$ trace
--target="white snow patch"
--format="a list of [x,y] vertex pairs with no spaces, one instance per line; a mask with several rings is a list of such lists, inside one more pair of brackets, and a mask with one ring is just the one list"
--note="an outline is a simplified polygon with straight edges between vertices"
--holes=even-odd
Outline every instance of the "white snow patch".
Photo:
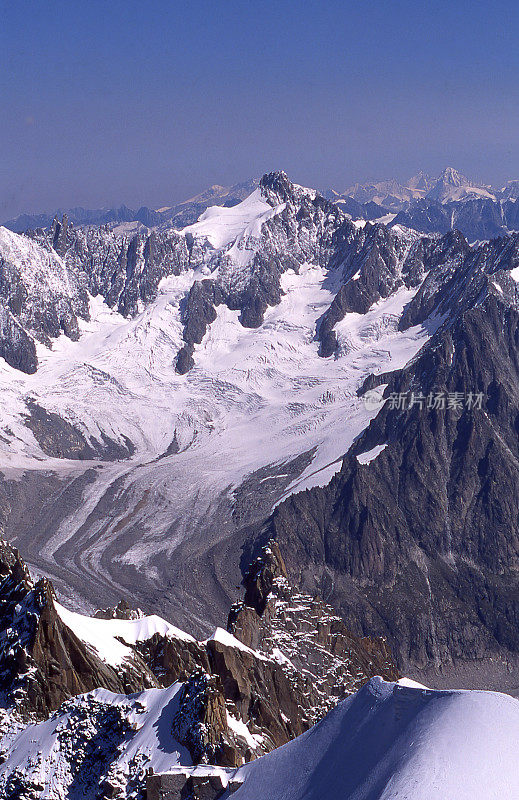
[[267,660],[262,654],[257,651],[250,648],[243,643],[226,630],[218,627],[210,637],[206,641],[216,641],[228,647],[233,647],[248,653],[262,660]]
[[378,223],[388,225],[394,220],[397,215],[394,213],[389,213],[387,214],[382,216],[376,219],[375,222]]
[[62,621],[79,639],[87,644],[96,651],[101,659],[112,666],[120,664],[132,655],[131,648],[122,643],[119,639],[129,645],[148,640],[157,633],[163,636],[189,642],[195,641],[192,637],[156,615],[149,616],[134,620],[111,619],[107,620],[89,617],[68,610],[59,603],[55,602],[57,612]]
[[212,206],[206,209],[200,217],[198,222],[188,226],[182,230],[183,235],[190,234],[201,239],[205,239],[216,249],[223,249],[240,237],[249,236],[258,239],[260,235],[262,223],[283,209],[284,205],[274,208],[264,200],[260,189],[256,189],[251,195],[240,203],[230,208],[219,206]]
[[403,677],[397,681],[398,685],[405,686],[411,688],[424,689],[428,689],[428,687],[409,678]]
[[247,726],[243,721],[236,718],[227,711],[227,723],[230,729],[238,736],[244,740],[250,748],[254,750],[258,748],[263,741],[264,737],[259,734],[252,734]]
[[358,462],[364,465],[369,463],[373,460],[387,447],[387,443],[383,443],[385,444],[377,445],[369,451],[359,454],[356,457]]

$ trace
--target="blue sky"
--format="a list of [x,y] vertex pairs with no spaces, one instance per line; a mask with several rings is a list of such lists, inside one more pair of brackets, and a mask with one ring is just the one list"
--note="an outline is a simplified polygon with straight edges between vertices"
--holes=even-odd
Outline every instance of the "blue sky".
[[128,2],[91,0],[0,2],[0,220],[17,213],[77,205],[96,206],[117,204],[161,206],[194,194],[213,183],[228,184],[281,167],[299,184],[342,189],[354,181],[388,177],[406,178],[421,168],[435,174],[448,164],[487,183],[519,176],[519,50],[516,41],[519,24],[519,6],[512,2],[400,2],[313,0],[284,1],[209,0]]

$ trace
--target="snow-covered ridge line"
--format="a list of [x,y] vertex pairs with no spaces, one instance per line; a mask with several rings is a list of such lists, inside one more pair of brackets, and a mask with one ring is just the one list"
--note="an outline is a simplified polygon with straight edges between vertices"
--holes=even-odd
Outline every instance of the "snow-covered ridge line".
[[[455,797],[459,800],[498,800],[515,797],[519,792],[519,776],[516,768],[515,749],[519,734],[519,702],[506,695],[491,692],[452,690],[432,690],[407,679],[392,684],[375,677],[355,695],[342,702],[311,730],[280,748],[238,769],[227,769],[204,767],[174,767],[168,774],[190,777],[218,777],[224,787],[230,784],[236,800],[256,800],[267,797],[271,800],[333,800],[338,796],[347,800],[396,800],[403,797],[419,800]],[[154,786],[161,786],[162,776],[153,776]]]
[[[92,800],[97,797],[101,784],[119,792],[118,796],[127,799],[140,797],[145,784],[145,769],[153,769],[157,772],[167,771],[180,763],[188,766],[193,764],[189,751],[174,738],[171,729],[181,685],[177,683],[166,689],[151,689],[130,696],[115,694],[104,689],[99,689],[70,700],[46,721],[27,727],[16,735],[6,734],[0,741],[0,745],[6,758],[0,766],[0,790],[4,797],[14,797],[13,791],[19,791],[22,786],[32,791],[34,797],[56,800],[79,797]],[[92,744],[98,742],[97,759],[92,757]]]
[[196,642],[193,637],[156,615],[144,616],[135,620],[113,619],[101,619],[90,617],[70,611],[60,604],[55,602],[57,613],[65,625],[82,641],[93,649],[103,661],[113,666],[121,665],[127,659],[131,657],[133,650],[125,645],[134,645],[152,638],[155,634],[187,642]]
[[235,244],[236,251],[243,248],[242,242],[246,243],[249,238],[259,240],[263,223],[274,216],[282,212],[285,207],[284,203],[274,207],[266,202],[260,189],[256,189],[250,196],[237,205],[230,208],[215,206],[210,207],[202,214],[197,222],[178,231],[185,236],[198,238],[207,240],[215,250],[227,249],[231,243]]
[[[101,660],[113,667],[120,667],[131,658],[134,652],[132,645],[145,642],[156,635],[186,643],[196,643],[196,639],[160,617],[156,615],[142,616],[136,619],[122,619],[118,618],[106,619],[88,616],[71,611],[56,601],[54,605],[60,619],[77,637],[97,654]],[[266,660],[266,656],[246,646],[227,631],[218,627],[208,639],[199,644],[203,645],[214,640],[228,647],[237,648],[260,660]]]

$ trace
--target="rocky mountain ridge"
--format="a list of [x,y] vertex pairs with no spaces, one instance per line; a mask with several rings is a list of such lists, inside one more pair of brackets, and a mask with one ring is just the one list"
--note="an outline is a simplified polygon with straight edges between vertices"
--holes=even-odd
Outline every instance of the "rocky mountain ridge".
[[[0,606],[2,625],[0,632],[0,672],[2,713],[0,783],[5,797],[36,796],[61,797],[63,791],[75,792],[79,783],[88,797],[98,797],[96,783],[104,797],[134,798],[143,796],[145,770],[156,757],[141,744],[130,758],[133,741],[145,738],[153,699],[167,719],[172,737],[168,758],[177,764],[178,748],[185,748],[184,763],[208,763],[236,766],[286,742],[310,727],[343,697],[351,693],[376,673],[390,678],[398,676],[384,642],[354,638],[335,620],[334,630],[321,609],[312,622],[294,607],[289,619],[276,607],[280,594],[293,605],[297,597],[288,586],[279,549],[265,553],[263,564],[254,566],[255,579],[268,593],[261,613],[245,604],[231,614],[240,630],[245,633],[244,616],[257,615],[256,627],[269,634],[271,644],[263,637],[258,650],[222,630],[205,642],[198,642],[157,618],[146,617],[123,604],[92,619],[66,612],[56,601],[52,586],[45,578],[35,584],[17,551],[6,543],[0,544]],[[28,722],[34,732],[41,731],[40,761],[35,764],[23,753]],[[299,665],[286,655],[303,632],[309,649]],[[312,679],[310,654],[328,664],[317,686]],[[50,723],[55,738],[48,753],[43,742]],[[275,574],[284,580],[281,587],[269,578]],[[122,660],[117,655],[117,648],[128,651]],[[57,784],[51,776],[61,774]],[[87,746],[90,737],[96,748]]]
[[[231,208],[212,207],[185,230],[120,239],[110,230],[77,231],[62,224],[24,239],[66,270],[84,271],[91,319],[77,322],[82,331],[78,343],[63,335],[44,350],[38,372],[5,387],[4,458],[14,467],[1,486],[2,524],[7,536],[28,549],[30,561],[55,578],[59,589],[104,606],[129,592],[133,602],[175,617],[200,632],[219,623],[233,601],[247,554],[278,537],[294,590],[313,596],[331,581],[335,589],[326,600],[359,633],[387,636],[402,668],[438,675],[442,669],[472,669],[500,664],[493,679],[511,688],[516,642],[507,632],[511,610],[505,609],[499,569],[513,570],[513,518],[490,478],[498,468],[480,453],[481,446],[499,454],[505,441],[506,497],[514,496],[515,318],[517,311],[518,240],[515,234],[472,247],[460,233],[425,236],[399,226],[357,225],[317,192],[292,184],[284,173],[271,173],[245,201]],[[472,545],[472,534],[458,534],[456,553],[446,546],[457,525],[454,469],[465,431],[474,429],[476,442],[466,451],[468,498],[461,511],[472,531],[502,523],[503,562],[488,558],[491,535]],[[409,434],[392,406],[391,394],[483,394],[482,408],[411,408]],[[443,620],[429,601],[445,594],[446,573],[452,590]],[[379,386],[385,411],[364,402],[361,390]],[[377,484],[378,465],[384,465],[384,503],[376,506]],[[409,604],[410,589],[398,575],[416,575],[416,607]],[[442,570],[456,560],[473,560],[478,568]],[[23,517],[24,492],[31,492],[32,519]],[[417,509],[434,507],[428,531]],[[389,600],[382,606],[377,588],[387,581]],[[481,351],[477,333],[493,346],[492,354]],[[461,621],[455,642],[446,619]],[[374,433],[388,414],[386,437]],[[393,508],[395,530],[384,516],[386,508]],[[433,470],[440,490],[429,491]],[[211,598],[209,610],[199,597]]]
[[362,204],[373,202],[391,211],[398,212],[407,207],[415,201],[424,199],[441,203],[456,201],[465,201],[476,198],[486,198],[495,200],[512,194],[514,190],[513,181],[500,190],[473,182],[451,167],[446,167],[438,177],[433,178],[421,171],[403,184],[395,180],[389,180],[363,184],[355,184],[342,193],[333,192],[338,200],[350,198]]
[[518,229],[517,181],[510,181],[501,189],[475,184],[449,166],[435,181],[421,173],[408,181],[405,186],[395,181],[389,181],[353,187],[341,194],[330,189],[326,195],[355,220],[380,220],[390,225],[407,227],[425,234],[444,234],[451,230],[459,230],[471,241],[481,241],[505,235]]
[[[452,328],[437,332],[429,347],[404,370],[383,377],[385,404],[347,456],[341,470],[326,489],[317,489],[295,496],[276,509],[271,521],[270,533],[284,550],[290,579],[310,591],[321,574],[332,575],[332,605],[348,620],[361,622],[355,632],[368,631],[387,636],[401,666],[410,673],[441,682],[443,672],[466,686],[496,684],[510,691],[516,691],[519,660],[514,600],[517,590],[515,519],[517,471],[517,310],[504,304],[500,291],[494,291],[477,309],[469,309]],[[471,392],[482,398],[480,407],[467,402]],[[445,398],[435,405],[434,397]]]

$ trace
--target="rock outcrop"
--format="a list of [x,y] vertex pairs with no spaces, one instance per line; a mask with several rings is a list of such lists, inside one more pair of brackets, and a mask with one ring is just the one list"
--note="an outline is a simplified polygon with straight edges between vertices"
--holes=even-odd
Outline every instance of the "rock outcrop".
[[37,363],[35,340],[50,346],[51,340],[63,333],[73,340],[77,340],[79,333],[78,319],[89,319],[89,312],[85,287],[81,272],[68,268],[53,249],[46,250],[28,238],[14,234],[4,228],[0,228],[0,298],[2,305],[0,316],[0,354],[10,366],[30,374],[36,371]]
[[44,578],[34,583],[17,550],[3,541],[0,545],[0,687],[3,708],[13,705],[23,715],[31,713],[43,718],[71,696],[100,687],[123,693],[160,685],[138,655],[117,670],[103,661],[62,622],[56,610],[53,585]]
[[[331,606],[321,599],[295,590],[289,581],[284,560],[277,542],[271,541],[251,565],[245,577],[245,601],[232,607],[229,617],[229,628],[237,638],[281,664],[291,682],[295,705],[286,715],[291,719],[300,718],[303,729],[319,720],[324,713],[347,695],[356,690],[372,675],[381,675],[393,681],[399,676],[384,638],[364,638],[354,635]],[[321,595],[327,593],[325,580],[320,588]]]
[[[76,696],[99,688],[118,694],[130,694],[143,689],[180,686],[172,727],[176,740],[188,748],[194,763],[216,763],[232,767],[283,744],[303,732],[342,697],[375,674],[396,675],[384,642],[354,640],[318,603],[300,624],[300,633],[286,639],[281,628],[292,629],[294,619],[283,622],[273,592],[277,590],[301,605],[301,597],[292,596],[285,578],[277,582],[284,570],[280,554],[265,556],[261,566],[254,564],[249,585],[262,586],[257,605],[263,612],[244,606],[232,612],[233,626],[247,639],[244,621],[248,611],[255,615],[256,647],[248,646],[222,629],[204,643],[187,636],[156,633],[150,636],[129,637],[127,657],[112,661],[103,654],[107,648],[100,637],[95,648],[91,631],[86,639],[80,638],[83,626],[92,631],[89,618],[80,617],[72,631],[56,604],[52,584],[44,578],[35,584],[17,551],[5,542],[0,545],[0,684],[2,708],[21,719],[44,719],[66,701],[73,703]],[[96,620],[146,622],[141,613],[122,602],[116,609],[101,611]],[[298,636],[304,634],[306,648],[298,662],[293,647]],[[311,658],[327,647],[329,651],[310,672]],[[123,627],[116,638],[126,644]],[[325,676],[318,671],[325,664],[330,675]],[[253,597],[247,589],[246,599]]]

